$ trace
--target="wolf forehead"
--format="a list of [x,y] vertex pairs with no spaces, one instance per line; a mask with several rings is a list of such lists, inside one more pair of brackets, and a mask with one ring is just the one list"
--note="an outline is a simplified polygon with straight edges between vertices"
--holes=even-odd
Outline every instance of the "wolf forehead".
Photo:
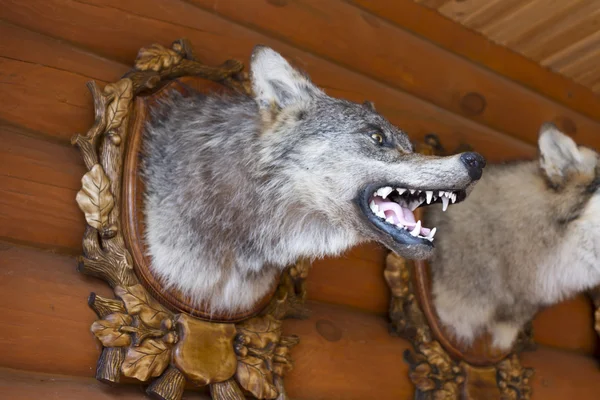
[[342,99],[338,99],[327,96],[319,96],[314,102],[298,112],[300,121],[314,134],[326,136],[368,134],[377,134],[382,135],[384,146],[398,149],[407,153],[413,152],[413,144],[406,133],[392,124],[375,110],[372,104],[368,102],[361,104]]

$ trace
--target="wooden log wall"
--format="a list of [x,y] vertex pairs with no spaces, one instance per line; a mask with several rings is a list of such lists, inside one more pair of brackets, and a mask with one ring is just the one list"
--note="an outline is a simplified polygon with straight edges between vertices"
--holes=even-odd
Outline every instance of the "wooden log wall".
[[[538,127],[543,121],[553,120],[583,144],[600,147],[600,101],[584,89],[513,54],[502,65],[503,50],[412,1],[223,0],[0,0],[0,310],[0,398],[127,399],[143,398],[141,388],[110,389],[92,380],[100,348],[88,330],[95,317],[85,302],[90,291],[111,295],[104,283],[77,273],[75,257],[80,254],[84,220],[74,201],[85,168],[76,149],[69,146],[70,135],[87,131],[93,120],[92,100],[84,84],[91,79],[103,84],[117,80],[131,65],[139,48],[155,42],[166,44],[182,36],[191,40],[201,61],[215,65],[230,57],[246,61],[254,45],[260,43],[274,47],[306,71],[330,94],[355,101],[372,100],[380,112],[417,139],[434,131],[450,149],[467,142],[492,161],[534,157]],[[385,250],[373,243],[355,248],[340,258],[317,261],[311,273],[308,286],[313,314],[307,321],[286,321],[286,330],[301,336],[301,343],[294,351],[295,369],[286,380],[291,396],[297,399],[409,399],[413,392],[402,355],[409,343],[388,335],[386,317],[389,295],[382,274]],[[524,364],[535,368],[534,399],[593,399],[600,393],[599,370],[593,356],[598,353],[598,342],[592,326],[592,307],[584,295],[542,312],[534,323],[539,351],[524,355]],[[203,398],[199,392],[188,398]]]

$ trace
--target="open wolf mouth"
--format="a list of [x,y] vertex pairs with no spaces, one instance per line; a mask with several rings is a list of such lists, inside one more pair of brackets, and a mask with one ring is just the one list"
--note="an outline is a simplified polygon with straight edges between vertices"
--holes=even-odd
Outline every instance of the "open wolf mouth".
[[430,189],[417,189],[389,186],[376,186],[372,185],[364,190],[360,200],[361,208],[371,223],[379,229],[392,236],[395,242],[407,245],[424,245],[433,246],[434,237],[437,229],[434,227],[430,228],[422,226],[422,222],[415,220],[414,211],[418,208],[428,206],[436,203],[441,204],[444,212],[450,205],[463,201],[466,197],[466,192],[462,190]]

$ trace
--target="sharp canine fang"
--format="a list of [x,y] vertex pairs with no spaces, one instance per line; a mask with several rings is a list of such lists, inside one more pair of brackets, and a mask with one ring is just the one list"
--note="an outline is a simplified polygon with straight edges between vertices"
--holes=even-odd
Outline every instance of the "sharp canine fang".
[[394,190],[390,187],[385,187],[378,189],[376,193],[384,199],[388,198],[386,197]]
[[430,232],[428,236],[427,235],[427,239],[432,240],[433,240],[435,234],[437,230],[437,229],[435,226]]
[[450,201],[448,197],[443,196],[442,198],[441,196],[442,203],[443,205],[442,210],[445,212],[447,209]]
[[377,213],[379,209],[376,203],[372,200],[371,201],[369,205],[371,210],[375,213]]
[[433,196],[433,192],[431,191],[426,191],[426,194],[427,204],[430,204],[432,200]]
[[416,237],[417,236],[419,235],[421,228],[421,221],[419,220],[412,231],[410,233],[411,235]]

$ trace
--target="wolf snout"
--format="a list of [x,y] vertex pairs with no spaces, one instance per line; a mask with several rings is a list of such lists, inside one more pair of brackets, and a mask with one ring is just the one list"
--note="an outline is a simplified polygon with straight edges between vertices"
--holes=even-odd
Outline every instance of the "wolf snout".
[[485,159],[479,154],[474,152],[467,152],[460,155],[461,162],[466,166],[469,176],[473,180],[478,180],[481,178],[483,171],[484,166],[485,168],[486,163]]

